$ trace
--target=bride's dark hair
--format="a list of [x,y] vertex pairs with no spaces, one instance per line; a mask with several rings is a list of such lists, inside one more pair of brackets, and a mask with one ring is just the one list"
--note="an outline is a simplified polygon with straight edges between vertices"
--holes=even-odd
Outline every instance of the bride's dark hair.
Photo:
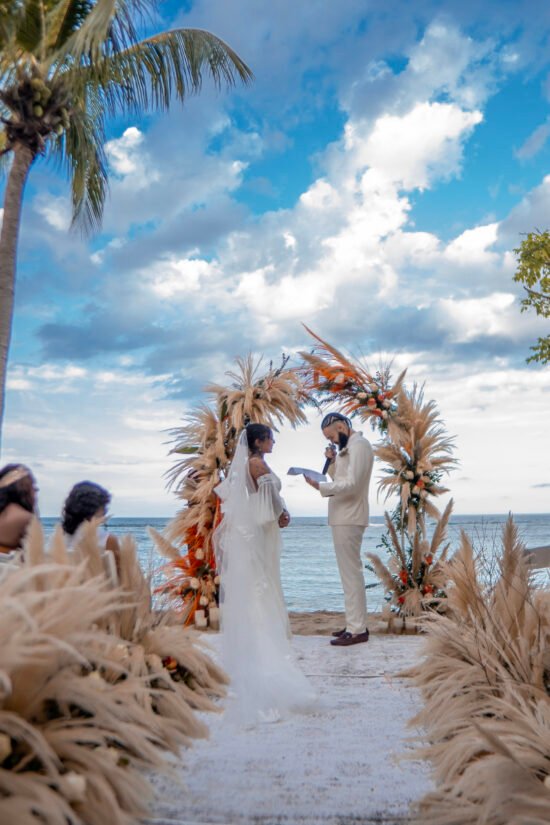
[[250,423],[245,428],[247,439],[248,447],[251,452],[257,452],[256,442],[257,440],[262,441],[272,436],[272,430],[267,426],[262,424]]

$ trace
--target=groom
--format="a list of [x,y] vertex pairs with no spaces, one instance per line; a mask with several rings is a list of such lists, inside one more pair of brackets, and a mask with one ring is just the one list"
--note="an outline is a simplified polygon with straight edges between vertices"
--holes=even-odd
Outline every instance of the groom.
[[[329,500],[328,507],[328,517],[332,532],[336,556],[344,593],[346,620],[346,628],[332,634],[336,637],[330,643],[335,646],[346,646],[368,641],[365,583],[360,551],[363,535],[369,519],[368,492],[373,463],[373,453],[369,441],[359,432],[354,431],[350,420],[340,413],[328,413],[321,423],[322,432],[331,444],[324,454],[330,461],[328,472],[333,481],[320,483],[306,478],[307,482]],[[336,456],[335,445],[339,446],[339,452]]]

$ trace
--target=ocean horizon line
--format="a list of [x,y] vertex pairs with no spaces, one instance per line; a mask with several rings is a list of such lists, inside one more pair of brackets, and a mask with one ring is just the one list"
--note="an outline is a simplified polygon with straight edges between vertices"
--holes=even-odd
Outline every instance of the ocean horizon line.
[[[503,512],[453,512],[451,516],[451,521],[457,518],[484,517],[490,518],[503,517],[507,517],[511,514],[513,517],[538,516],[547,519],[550,515],[550,510],[545,512],[516,512],[512,510]],[[146,516],[124,515],[114,515],[107,518],[110,522],[134,520],[136,521],[159,520],[172,520],[177,514],[169,515],[150,515]],[[323,519],[327,520],[327,514],[308,515],[294,514],[292,518],[309,519],[314,520]],[[41,515],[40,518],[46,520],[61,520],[61,515]],[[375,519],[384,522],[384,513],[371,515],[371,524]]]

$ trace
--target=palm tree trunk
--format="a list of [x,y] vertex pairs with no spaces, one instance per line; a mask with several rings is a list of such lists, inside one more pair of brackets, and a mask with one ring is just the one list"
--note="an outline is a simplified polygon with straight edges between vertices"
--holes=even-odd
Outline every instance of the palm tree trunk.
[[2,227],[0,237],[0,449],[5,400],[5,392],[7,373],[7,365],[13,318],[17,247],[20,224],[23,193],[27,177],[34,158],[32,151],[24,145],[16,145],[12,164],[9,174],[5,194]]

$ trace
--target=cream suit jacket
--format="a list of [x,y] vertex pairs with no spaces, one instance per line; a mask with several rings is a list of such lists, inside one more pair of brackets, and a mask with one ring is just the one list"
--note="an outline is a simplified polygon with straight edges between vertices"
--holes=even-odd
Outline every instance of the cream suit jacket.
[[331,526],[368,526],[369,518],[369,506],[368,502],[369,486],[373,464],[373,452],[369,441],[363,437],[361,433],[355,432],[350,437],[346,448],[338,454],[334,463],[329,470],[334,480],[327,482],[321,482],[319,487],[321,495],[329,498],[328,507],[328,521]]

